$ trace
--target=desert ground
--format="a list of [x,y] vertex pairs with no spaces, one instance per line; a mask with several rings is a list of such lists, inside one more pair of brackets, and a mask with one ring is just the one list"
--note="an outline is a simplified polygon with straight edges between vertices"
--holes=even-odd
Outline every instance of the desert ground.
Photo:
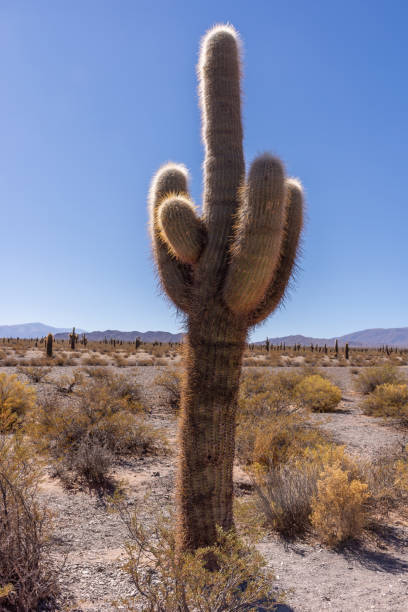
[[[285,538],[268,526],[257,547],[275,573],[276,587],[285,591],[285,603],[278,606],[281,611],[312,612],[323,610],[364,612],[368,610],[402,612],[408,609],[408,517],[403,504],[395,504],[359,537],[339,547],[328,547],[311,532],[295,538]],[[167,454],[142,453],[138,456],[126,456],[115,462],[111,471],[111,481],[119,484],[129,511],[136,509],[140,520],[149,523],[153,506],[173,505],[177,449],[177,411],[169,407],[167,392],[157,382],[157,376],[182,366],[180,351],[167,347],[141,347],[137,351],[119,346],[102,354],[97,347],[79,347],[71,352],[66,344],[54,352],[54,361],[64,354],[58,366],[51,359],[44,363],[44,350],[41,346],[21,348],[5,344],[3,352],[0,373],[17,374],[18,379],[35,387],[37,401],[48,399],[69,404],[76,392],[58,388],[58,381],[72,380],[75,372],[81,372],[84,380],[92,378],[92,370],[103,367],[110,375],[124,377],[139,386],[145,421],[166,435],[169,449]],[[136,587],[122,568],[125,558],[124,545],[127,535],[123,521],[109,509],[109,492],[90,488],[78,481],[68,485],[57,475],[53,466],[45,460],[38,497],[53,513],[53,522],[51,556],[58,570],[59,593],[53,609],[100,612],[127,608],[112,601],[133,596]],[[373,460],[408,443],[408,432],[398,421],[365,415],[361,407],[365,396],[355,388],[354,381],[363,367],[333,355],[281,352],[270,358],[259,352],[246,354],[244,373],[258,372],[267,377],[280,372],[298,371],[311,359],[331,381],[341,389],[341,401],[334,412],[307,415],[311,423],[316,422],[336,443],[344,445],[351,457]],[[235,491],[237,499],[244,502],[254,497],[254,490],[245,465],[237,458],[235,468]],[[47,375],[38,383],[30,381],[23,368],[48,367]],[[408,365],[397,366],[401,375],[408,378]],[[362,354],[353,362],[365,364],[366,356]],[[398,357],[391,357],[404,364],[407,356]],[[388,356],[381,354],[376,360],[386,361]]]

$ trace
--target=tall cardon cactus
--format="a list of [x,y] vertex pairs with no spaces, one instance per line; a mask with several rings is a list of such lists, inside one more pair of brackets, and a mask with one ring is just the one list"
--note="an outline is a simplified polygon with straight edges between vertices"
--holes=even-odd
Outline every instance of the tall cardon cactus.
[[179,548],[185,550],[213,544],[216,539],[216,525],[229,530],[232,526],[233,471],[236,404],[242,360],[248,329],[265,319],[279,304],[284,294],[294,266],[302,227],[303,211],[302,187],[297,180],[286,178],[281,160],[266,153],[254,160],[246,178],[243,152],[240,91],[240,40],[232,26],[216,26],[203,38],[199,63],[200,92],[203,126],[202,133],[205,150],[203,210],[199,215],[188,194],[188,172],[183,165],[169,163],[161,167],[153,179],[149,197],[153,249],[162,287],[177,308],[185,313],[187,324],[185,375],[182,390],[179,440],[180,446],[177,491]]

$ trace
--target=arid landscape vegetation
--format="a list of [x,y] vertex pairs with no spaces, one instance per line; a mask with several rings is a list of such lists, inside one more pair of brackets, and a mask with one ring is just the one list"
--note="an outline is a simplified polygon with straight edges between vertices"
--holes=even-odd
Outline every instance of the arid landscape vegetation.
[[[1,574],[9,579],[3,586],[2,610],[56,609],[79,610],[156,610],[141,581],[147,566],[156,564],[157,574],[171,583],[171,529],[177,444],[177,425],[183,344],[90,343],[70,345],[70,340],[54,342],[52,356],[46,356],[46,339],[31,341],[0,340],[1,456]],[[246,348],[239,397],[234,474],[235,515],[239,534],[256,544],[271,575],[268,583],[283,610],[379,610],[379,600],[386,610],[404,611],[408,586],[407,510],[408,486],[408,366],[408,354],[406,350],[352,349],[346,361],[343,346],[339,350],[314,347],[283,348],[252,344]],[[158,550],[149,551],[152,535],[156,533]],[[189,580],[199,582],[200,576],[192,570]],[[253,569],[259,558],[245,561]],[[224,609],[201,604],[203,610]]]
[[[7,206],[1,243],[4,298],[0,304],[0,459],[0,612],[321,612],[408,611],[408,328],[406,324],[405,248],[406,206],[403,189],[406,166],[404,53],[406,36],[403,4],[325,3],[214,2],[105,2],[9,3],[0,9],[5,89],[0,105],[4,128],[0,193]],[[18,322],[33,317],[54,323],[77,321],[73,328]],[[117,331],[129,329],[174,329],[178,331]],[[244,81],[244,55],[250,68]],[[201,113],[201,144],[196,114]]]

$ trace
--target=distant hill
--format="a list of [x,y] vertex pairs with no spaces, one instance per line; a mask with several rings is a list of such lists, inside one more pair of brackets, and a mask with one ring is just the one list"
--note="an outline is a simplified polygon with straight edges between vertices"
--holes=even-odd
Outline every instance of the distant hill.
[[[285,343],[288,347],[295,344],[308,345],[312,344],[334,346],[336,338],[341,346],[347,342],[352,347],[374,347],[386,345],[397,347],[408,347],[408,327],[401,328],[376,328],[359,331],[337,337],[325,338],[308,337],[301,335],[294,335],[272,338],[268,340],[273,344]],[[105,338],[132,342],[139,338],[145,342],[182,342],[183,333],[174,334],[166,331],[149,331],[145,332],[133,331],[106,330],[102,331],[85,332],[89,340],[100,341]],[[41,337],[51,333],[58,339],[66,339],[73,328],[57,328],[40,323],[29,323],[20,325],[0,326],[0,337],[23,338],[32,338]],[[84,330],[77,328],[77,333],[84,333]],[[263,344],[264,341],[255,343]]]
[[292,346],[296,344],[306,345],[315,344],[321,345],[334,346],[336,339],[341,346],[347,343],[351,346],[358,347],[376,347],[385,345],[397,347],[408,347],[408,326],[401,328],[377,328],[364,330],[355,332],[341,336],[330,338],[324,338],[306,337],[302,335],[295,335],[273,338],[269,338],[270,344],[279,344],[284,343],[288,346]]
[[[58,328],[38,322],[33,323],[28,323],[24,324],[0,326],[0,337],[13,338],[33,338],[42,337],[50,333],[54,335],[60,333],[68,332],[72,330],[72,328]],[[84,330],[77,329],[78,333],[83,333]]]
[[[133,342],[138,338],[144,342],[161,342],[165,343],[170,342],[181,342],[184,334],[181,333],[177,334],[173,334],[169,332],[161,331],[149,331],[145,332],[133,331],[126,332],[117,330],[107,330],[103,331],[96,331],[85,333],[89,341],[101,341],[105,338]],[[69,334],[70,333],[57,333],[55,336],[56,339],[67,339]]]

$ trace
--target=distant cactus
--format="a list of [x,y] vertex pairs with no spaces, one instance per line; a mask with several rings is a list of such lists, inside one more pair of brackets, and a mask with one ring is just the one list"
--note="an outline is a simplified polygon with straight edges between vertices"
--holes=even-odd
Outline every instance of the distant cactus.
[[335,354],[337,358],[338,355],[338,341],[336,338],[335,345]]
[[47,357],[51,358],[53,355],[53,337],[51,333],[49,334],[48,335],[46,341],[46,353]]
[[349,345],[347,342],[345,345],[345,359],[348,360],[349,358]]
[[75,350],[77,341],[78,341],[78,336],[75,332],[75,328],[74,326],[71,334],[69,334],[70,344],[72,350]]
[[188,194],[188,171],[183,165],[169,163],[161,167],[152,181],[149,199],[153,250],[163,289],[178,308],[187,314],[186,369],[182,392],[180,426],[180,449],[177,490],[178,518],[178,546],[183,549],[191,549],[215,543],[217,524],[226,530],[233,526],[232,504],[235,414],[242,359],[248,330],[271,314],[282,300],[294,267],[303,220],[303,198],[301,186],[297,180],[286,178],[283,165],[278,158],[265,153],[253,161],[246,179],[242,142],[240,87],[240,44],[237,32],[231,26],[215,26],[203,39],[199,64],[201,106],[203,118],[203,137],[205,148],[203,214],[200,218]]

